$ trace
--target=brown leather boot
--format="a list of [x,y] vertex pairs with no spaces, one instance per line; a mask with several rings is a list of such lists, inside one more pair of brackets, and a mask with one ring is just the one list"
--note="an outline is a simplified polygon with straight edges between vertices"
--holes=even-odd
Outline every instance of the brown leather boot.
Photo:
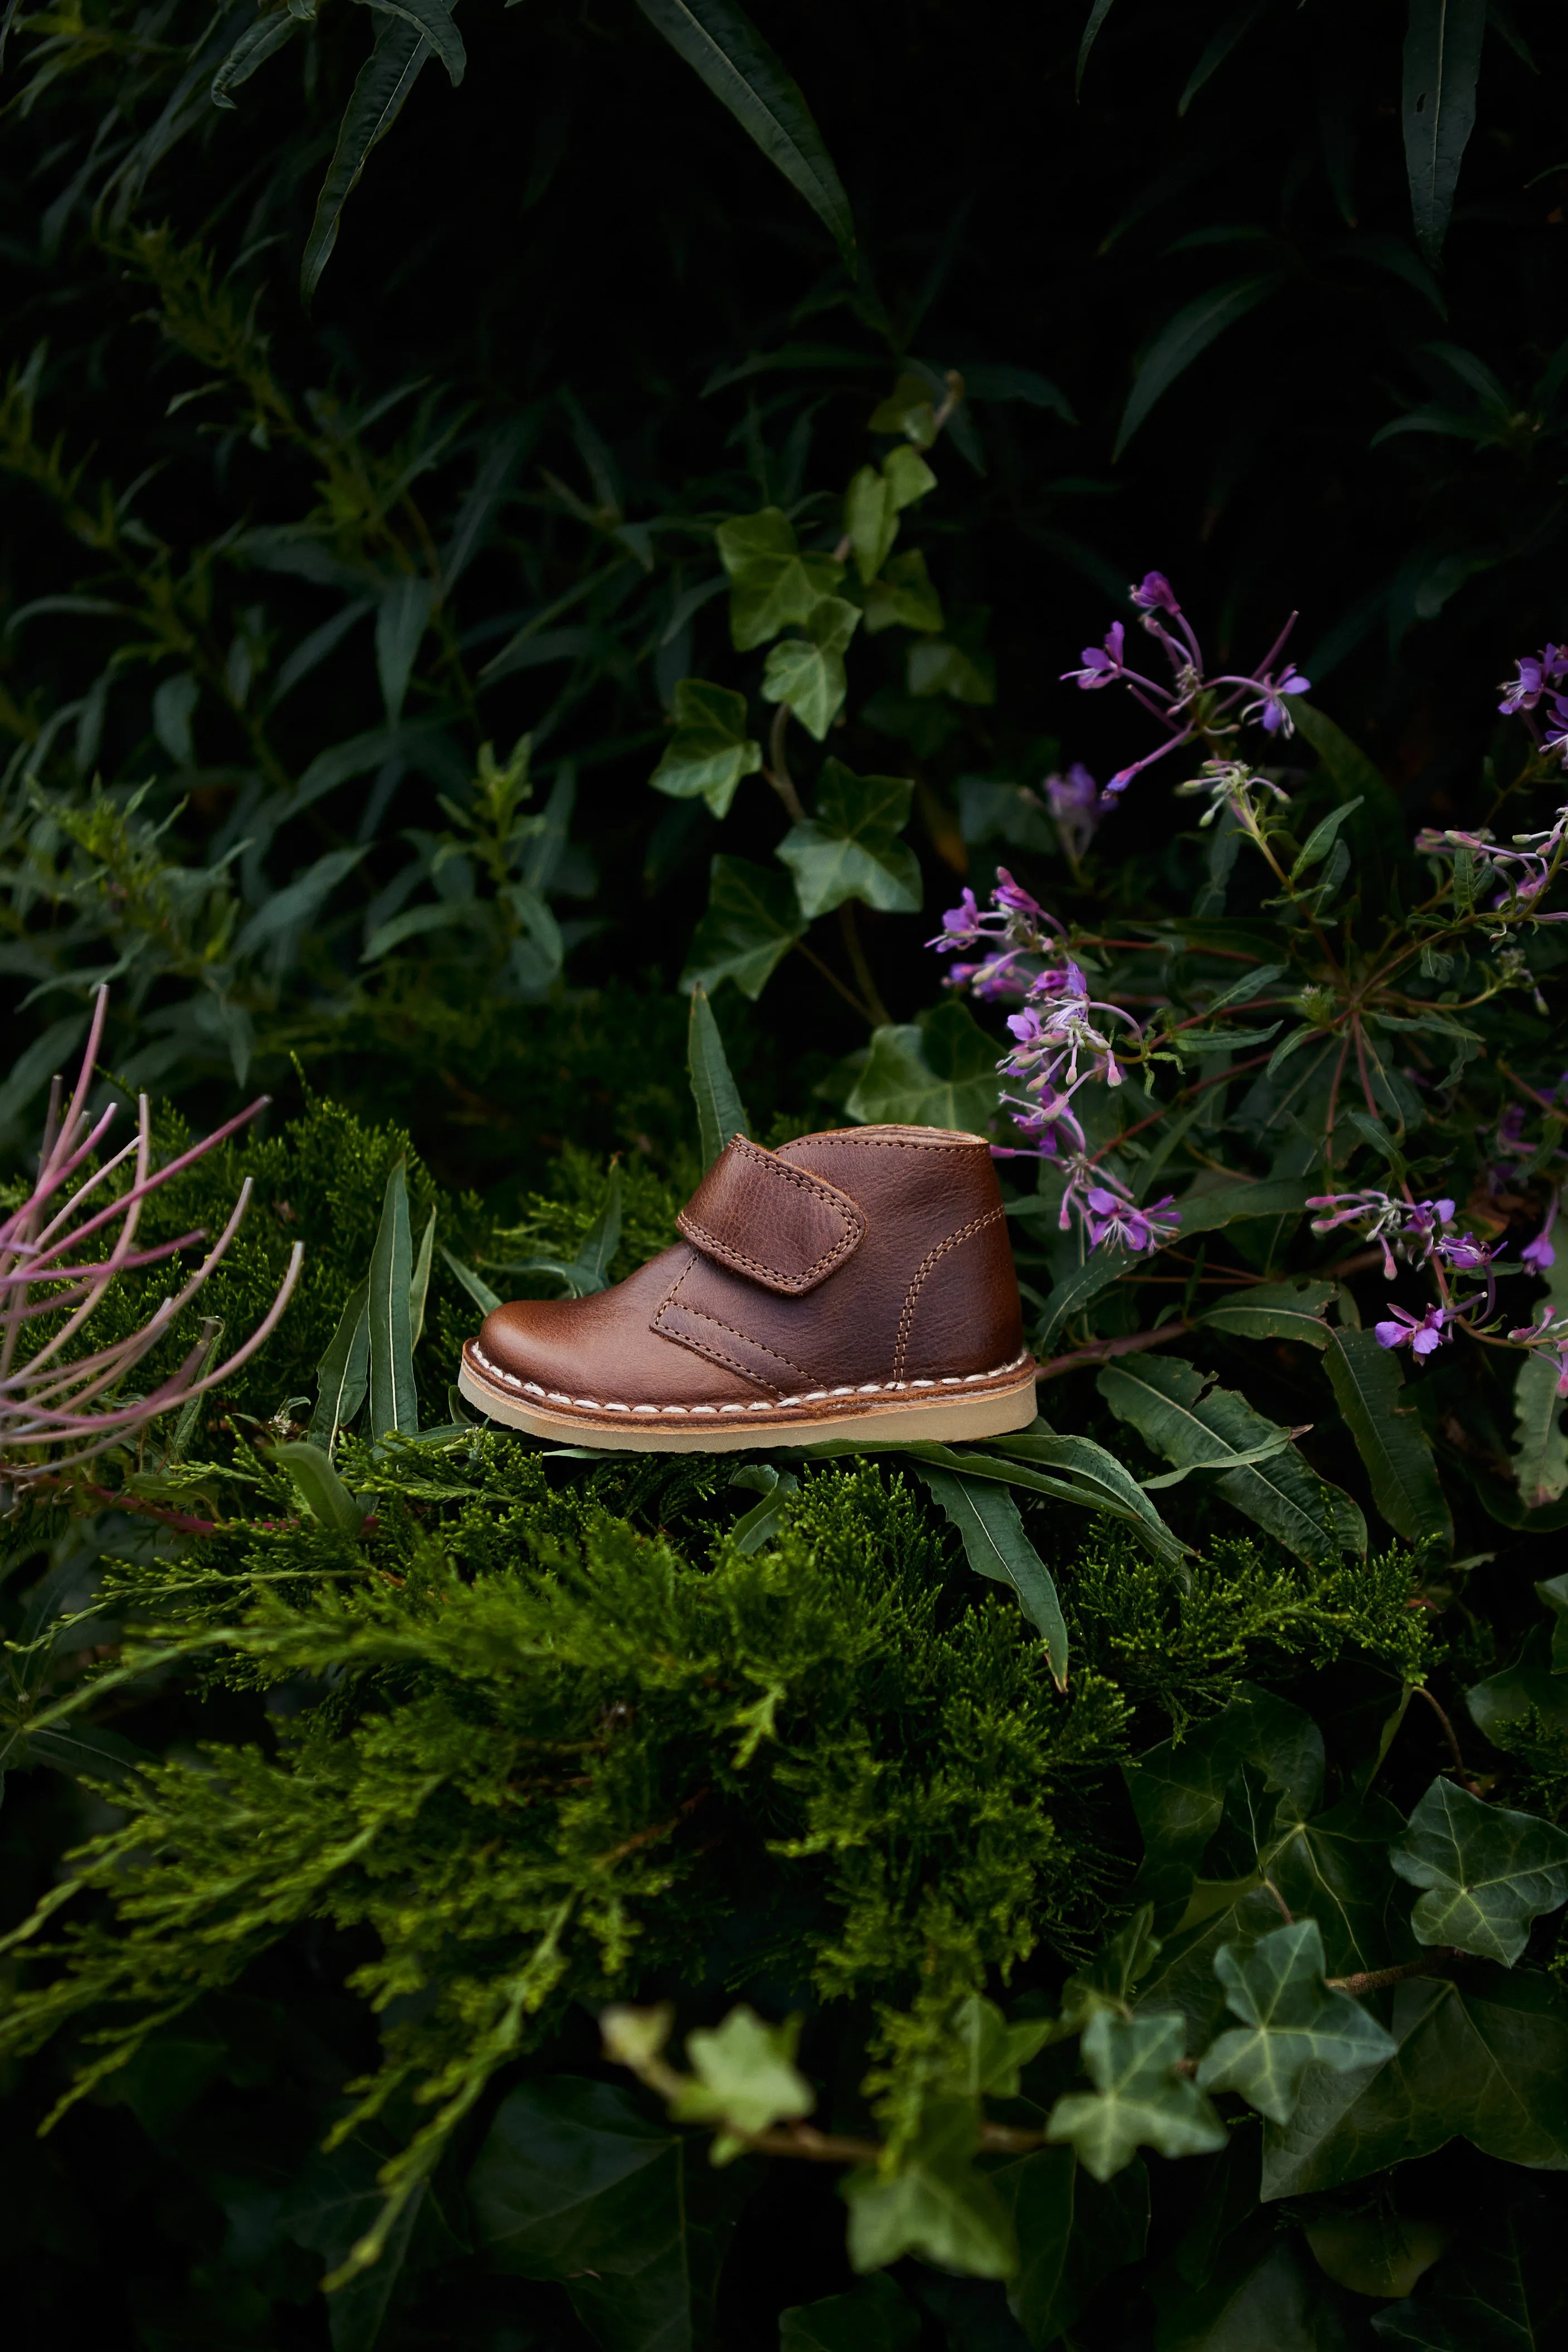
[[815,1134],[770,1151],[737,1136],[718,1159],[677,1222],[684,1239],[614,1288],[580,1299],[514,1302],[496,1308],[464,1352],[458,1384],[465,1398],[493,1419],[546,1438],[625,1450],[721,1451],[831,1436],[873,1443],[910,1437],[951,1443],[1025,1428],[1035,1416],[1034,1362],[1023,1343],[1019,1298],[998,1183],[985,1140],[975,1135],[914,1127],[868,1126]]

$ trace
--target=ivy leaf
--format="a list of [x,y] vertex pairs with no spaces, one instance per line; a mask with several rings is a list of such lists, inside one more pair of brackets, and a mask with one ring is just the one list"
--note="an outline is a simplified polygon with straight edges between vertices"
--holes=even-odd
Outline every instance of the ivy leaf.
[[745,698],[741,694],[697,678],[679,680],[674,691],[675,731],[649,781],[655,790],[676,798],[702,797],[714,817],[721,820],[728,813],[740,781],[762,769],[763,755],[760,744],[749,736]]
[[924,1125],[967,1132],[984,1131],[996,1114],[995,1047],[960,999],[951,996],[910,1024],[882,1027],[873,1034],[867,1062],[844,1107],[847,1117],[858,1123]]
[[1046,2127],[1051,2140],[1071,2142],[1087,2170],[1102,2183],[1131,2162],[1139,2145],[1149,2145],[1169,2157],[1210,2152],[1226,2145],[1226,2132],[1195,2084],[1174,2072],[1184,2052],[1186,2025],[1179,2014],[1141,2015],[1126,2020],[1102,2010],[1091,2019],[1081,2038],[1082,2063],[1097,2087],[1093,2094],[1068,2094],[1056,2101]]
[[836,759],[829,758],[823,766],[813,819],[795,825],[776,853],[793,873],[802,912],[811,919],[855,898],[883,912],[918,912],[923,894],[915,854],[899,836],[909,818],[913,785],[905,778],[856,775]]
[[779,2318],[779,2352],[913,2352],[921,2333],[919,2315],[886,2273],[875,2273],[847,2293],[826,2297],[811,2304],[784,2308]]
[[1074,2151],[1066,2146],[1045,2148],[992,2175],[999,2194],[1009,2203],[1020,2248],[1020,2267],[1009,2291],[1009,2305],[1031,2346],[1052,2346],[1075,2323],[1100,2283],[1114,2271],[1142,2260],[1148,2234],[1150,2202],[1147,2168],[1136,2158],[1108,2183],[1099,2184],[1079,2163]]
[[1163,1948],[1152,1930],[1154,1906],[1144,1903],[1102,1948],[1086,1969],[1068,1977],[1062,1990],[1059,2016],[1052,2036],[1081,2032],[1089,2019],[1104,2008],[1123,2015],[1131,2009],[1136,1986],[1153,1963]]
[[1552,1979],[1531,1971],[1512,1974],[1472,1962],[1460,1979],[1415,1978],[1394,1988],[1389,2018],[1395,2054],[1344,2075],[1311,2071],[1289,2126],[1265,2126],[1262,2195],[1268,2200],[1312,2194],[1426,2156],[1458,2136],[1501,2161],[1561,2171],[1568,2167],[1568,2002]]
[[1376,2019],[1348,1993],[1326,1988],[1322,1937],[1315,1918],[1283,1925],[1243,1951],[1228,1944],[1215,1952],[1214,1969],[1226,1990],[1227,2006],[1244,2025],[1219,2034],[1200,2061],[1196,2079],[1200,2090],[1232,2090],[1277,2123],[1287,2123],[1298,2104],[1304,2070],[1314,2062],[1338,2074],[1393,2055],[1395,2045]]
[[1390,1850],[1390,1863],[1400,1876],[1426,1891],[1414,1907],[1411,1925],[1420,1944],[1448,1946],[1511,1966],[1527,1946],[1531,1921],[1568,1903],[1568,1833],[1539,1817],[1486,1803],[1453,1782],[1436,1780],[1412,1811],[1404,1838]]
[[900,435],[917,452],[930,447],[937,436],[931,386],[923,377],[909,373],[900,374],[892,393],[879,404],[868,423],[872,432]]
[[711,862],[709,904],[694,936],[679,985],[685,990],[700,983],[711,993],[728,978],[748,999],[755,1002],[783,957],[807,928],[790,877],[744,859],[721,855]]
[[713,2162],[725,2163],[743,2150],[746,2137],[763,2133],[780,2122],[805,2116],[815,2105],[815,2093],[793,2063],[802,2024],[798,2016],[779,2026],[769,2026],[743,2002],[731,2011],[717,2029],[694,2031],[688,2038],[686,2049],[695,2077],[671,2103],[671,2114],[679,2121],[713,2123],[721,2126],[711,2150]]
[[1521,1498],[1527,1509],[1555,1502],[1568,1487],[1568,1444],[1563,1427],[1556,1359],[1542,1349],[1525,1354],[1514,1387],[1515,1428],[1512,1464]]
[[[910,550],[885,563],[880,576],[868,590],[865,608],[865,627],[871,635],[898,625],[926,634],[940,633],[944,624],[940,598],[929,577],[925,556],[921,550]],[[1000,786],[1003,791],[1017,789]]]
[[784,639],[771,647],[766,660],[761,691],[764,699],[787,705],[818,742],[823,740],[846,699],[847,684],[843,656],[861,618],[859,608],[842,598],[826,595],[814,605],[803,623],[804,635]]
[[830,596],[843,576],[843,565],[830,554],[800,551],[792,524],[781,509],[770,507],[752,515],[731,519],[718,526],[715,540],[731,587],[731,620],[732,643],[737,650],[750,650],[768,641],[787,625],[804,624],[817,603]]
[[1290,1339],[1321,1350],[1327,1347],[1331,1335],[1323,1312],[1337,1286],[1331,1280],[1319,1279],[1247,1287],[1197,1318],[1198,1326],[1253,1339]]
[[1054,1579],[1025,1533],[1017,1505],[1005,1487],[953,1474],[917,1460],[915,1466],[946,1517],[959,1533],[969,1566],[980,1575],[1007,1586],[1015,1594],[1025,1615],[1044,1638],[1049,1672],[1058,1691],[1067,1689],[1068,1634]]
[[1510,2198],[1488,2211],[1485,2231],[1461,2240],[1428,2273],[1415,2296],[1384,2307],[1373,2315],[1371,2326],[1380,2343],[1413,2352],[1528,2352],[1563,2338],[1558,2330],[1568,2327],[1568,2278],[1564,2274],[1554,2214],[1544,2200]]
[[1132,1363],[1106,1365],[1096,1385],[1117,1416],[1132,1423],[1149,1444],[1178,1468],[1209,1466],[1227,1454],[1255,1455],[1253,1460],[1221,1475],[1218,1491],[1301,1558],[1320,1563],[1340,1549],[1365,1551],[1365,1525],[1350,1497],[1324,1484],[1292,1451],[1255,1458],[1269,1440],[1284,1433],[1235,1392],[1216,1386],[1181,1360],[1149,1357]]
[[841,2193],[849,2208],[848,2249],[851,2266],[859,2273],[883,2269],[908,2252],[973,2277],[1008,2278],[1017,2268],[1017,2248],[1006,2206],[991,2181],[973,2166],[981,2112],[976,2099],[928,2098],[917,2140],[900,2169],[890,2176],[868,2169],[856,2169],[842,2184]]
[[989,669],[956,644],[944,639],[929,638],[910,647],[906,661],[906,683],[910,696],[924,699],[942,694],[963,704],[986,707],[995,700],[995,687]]
[[861,583],[868,587],[875,581],[897,538],[900,527],[890,483],[882,471],[868,465],[860,468],[850,480],[844,499],[844,530],[851,544]]
[[1416,239],[1427,262],[1436,265],[1451,215],[1463,154],[1474,126],[1477,89],[1488,16],[1487,0],[1411,0],[1403,57],[1402,109],[1405,157]]
[[800,88],[742,10],[726,0],[637,0],[643,13],[697,74],[828,227],[852,276],[857,267],[854,220],[844,188]]

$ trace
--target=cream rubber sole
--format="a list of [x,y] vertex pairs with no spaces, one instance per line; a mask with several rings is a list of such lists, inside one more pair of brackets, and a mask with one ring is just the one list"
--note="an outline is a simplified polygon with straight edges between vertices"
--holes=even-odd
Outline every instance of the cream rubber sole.
[[891,1384],[877,1391],[886,1401],[871,1403],[867,1389],[816,1392],[794,1403],[648,1409],[525,1393],[474,1362],[472,1342],[463,1352],[458,1386],[464,1399],[495,1422],[555,1442],[612,1451],[719,1453],[787,1444],[810,1444],[830,1439],[874,1447],[903,1442],[961,1443],[1013,1433],[1028,1427],[1037,1415],[1035,1362],[1026,1355],[995,1373],[942,1381]]

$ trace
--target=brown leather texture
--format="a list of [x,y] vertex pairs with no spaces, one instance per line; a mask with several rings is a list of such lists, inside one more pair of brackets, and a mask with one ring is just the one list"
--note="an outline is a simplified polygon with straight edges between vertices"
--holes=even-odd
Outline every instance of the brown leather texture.
[[679,1231],[703,1254],[773,1292],[802,1296],[827,1278],[858,1245],[867,1229],[864,1213],[849,1195],[741,1136],[733,1137],[677,1220]]
[[1025,1362],[1020,1306],[1000,1190],[985,1140],[949,1130],[888,1126],[827,1131],[790,1142],[773,1154],[736,1138],[710,1172],[679,1221],[689,1244],[668,1249],[616,1288],[579,1300],[515,1302],[494,1310],[472,1348],[480,1369],[538,1399],[602,1411],[759,1407],[758,1400],[928,1388],[1018,1370]]

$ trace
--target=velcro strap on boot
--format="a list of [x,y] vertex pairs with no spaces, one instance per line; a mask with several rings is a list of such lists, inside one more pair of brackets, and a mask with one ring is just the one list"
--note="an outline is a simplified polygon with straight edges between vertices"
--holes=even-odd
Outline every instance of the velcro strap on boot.
[[707,1256],[774,1292],[795,1296],[812,1290],[847,1259],[864,1236],[867,1222],[858,1205],[845,1192],[739,1135],[723,1150],[676,1222],[682,1235]]

